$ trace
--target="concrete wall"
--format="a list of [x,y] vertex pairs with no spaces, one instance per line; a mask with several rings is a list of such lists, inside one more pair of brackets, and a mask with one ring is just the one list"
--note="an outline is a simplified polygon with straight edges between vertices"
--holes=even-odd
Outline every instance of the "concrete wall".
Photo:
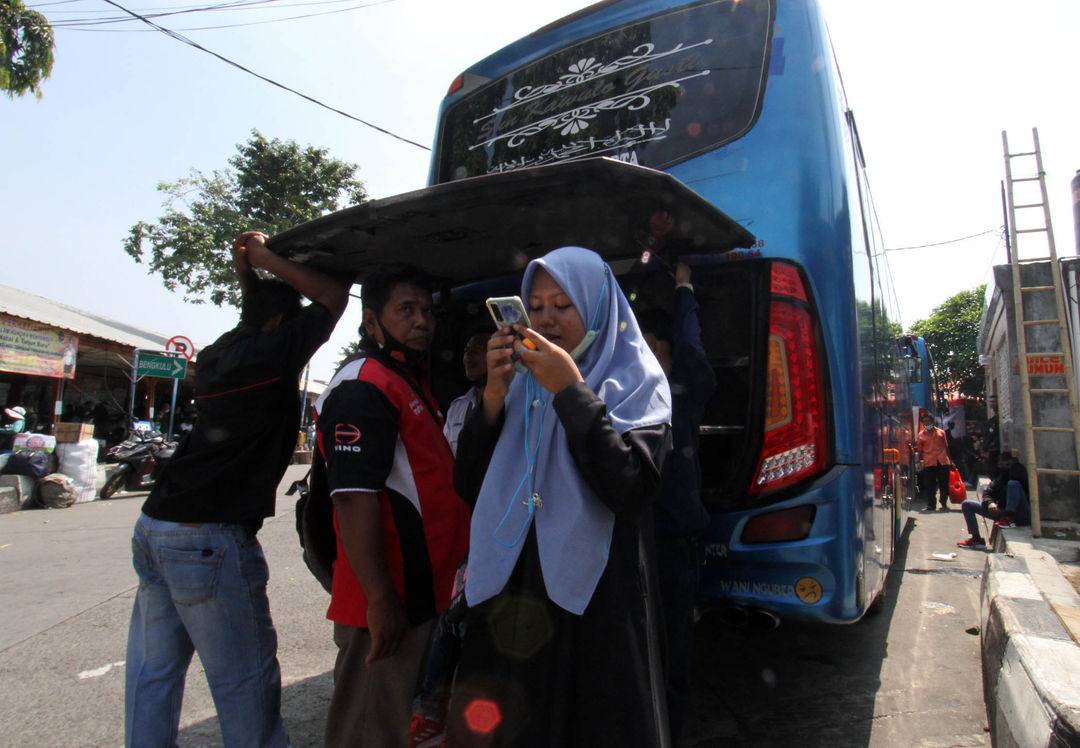
[[[1017,334],[1018,328],[1012,290],[1012,272],[1009,265],[994,266],[994,290],[983,316],[980,344],[981,359],[987,368],[988,394],[996,394],[996,413],[999,418],[1002,448],[1019,450],[1021,461],[1030,468],[1035,462],[1026,447],[1025,432],[1030,428],[1024,409]],[[1074,476],[1038,475],[1042,519],[1073,521],[1080,520],[1080,481]],[[1034,437],[1035,456],[1040,467],[1074,470],[1079,466],[1073,433],[1035,432]],[[1072,420],[1068,397],[1064,395],[1038,395],[1032,400],[1034,411],[1031,419],[1039,426],[1072,427]],[[1073,343],[1061,340],[1059,325],[1036,325],[1025,328],[1029,359],[1040,351],[1070,351]],[[1057,314],[1052,292],[1025,293],[1025,319],[1053,319]],[[1025,287],[1051,285],[1053,268],[1049,262],[1021,265],[1022,283]],[[1064,374],[1042,373],[1037,361],[1029,367],[1031,388],[1036,389],[1061,389],[1068,386]]]

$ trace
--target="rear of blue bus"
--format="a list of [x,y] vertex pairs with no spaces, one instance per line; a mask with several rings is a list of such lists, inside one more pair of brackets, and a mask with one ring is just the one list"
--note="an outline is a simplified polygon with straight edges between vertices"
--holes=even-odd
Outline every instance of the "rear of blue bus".
[[[454,82],[441,110],[431,184],[503,171],[602,155],[668,172],[751,231],[759,240],[753,248],[721,253],[703,244],[664,258],[662,230],[642,239],[662,260],[692,264],[706,349],[720,383],[707,409],[699,449],[703,473],[702,497],[714,520],[707,530],[703,603],[726,610],[735,619],[774,621],[776,616],[846,623],[858,619],[882,587],[891,558],[896,521],[888,501],[890,468],[883,456],[895,444],[901,415],[889,411],[895,399],[889,371],[889,282],[874,270],[877,254],[860,195],[861,166],[817,0],[718,0],[692,3],[628,0],[601,2],[535,33],[477,63]],[[638,307],[662,303],[670,294],[671,279],[640,266],[621,269],[620,282]]]

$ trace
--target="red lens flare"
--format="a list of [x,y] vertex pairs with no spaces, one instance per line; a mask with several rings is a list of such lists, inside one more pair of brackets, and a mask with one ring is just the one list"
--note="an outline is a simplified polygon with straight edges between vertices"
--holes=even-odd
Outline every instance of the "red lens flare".
[[498,727],[502,719],[501,712],[496,702],[486,699],[476,698],[464,709],[464,718],[469,729],[475,733],[486,735],[492,733]]

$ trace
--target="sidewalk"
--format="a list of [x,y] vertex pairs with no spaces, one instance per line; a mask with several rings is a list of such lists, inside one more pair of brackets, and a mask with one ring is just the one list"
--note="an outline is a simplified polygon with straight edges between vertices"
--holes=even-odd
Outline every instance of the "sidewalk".
[[1043,537],[1033,538],[1029,526],[997,532],[990,540],[994,553],[988,554],[983,578],[981,612],[981,645],[984,694],[992,741],[995,746],[1080,746],[1080,597],[1075,586],[1080,583],[1080,537],[1073,523],[1043,523]]

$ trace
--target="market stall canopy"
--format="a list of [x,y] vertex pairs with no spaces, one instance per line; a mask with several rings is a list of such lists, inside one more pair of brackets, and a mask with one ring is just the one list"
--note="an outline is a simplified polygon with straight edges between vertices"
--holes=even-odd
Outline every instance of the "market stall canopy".
[[511,171],[455,181],[362,204],[307,222],[272,237],[267,245],[278,254],[360,282],[373,267],[389,261],[411,262],[453,285],[518,273],[529,260],[560,246],[577,244],[597,251],[609,261],[641,257],[643,250],[661,247],[673,256],[722,252],[753,245],[755,236],[669,174],[612,159],[600,158]]
[[134,348],[164,350],[168,336],[65,304],[54,300],[39,296],[12,287],[0,285],[0,313],[6,314],[82,335],[87,335]]
[[[78,367],[81,372],[115,369],[122,371],[130,370],[131,348],[152,351],[165,351],[169,335],[145,329],[130,323],[112,319],[105,316],[7,286],[0,285],[0,328],[4,327],[3,320],[5,316],[58,329],[75,335],[79,338]],[[189,367],[189,377],[194,368]]]

